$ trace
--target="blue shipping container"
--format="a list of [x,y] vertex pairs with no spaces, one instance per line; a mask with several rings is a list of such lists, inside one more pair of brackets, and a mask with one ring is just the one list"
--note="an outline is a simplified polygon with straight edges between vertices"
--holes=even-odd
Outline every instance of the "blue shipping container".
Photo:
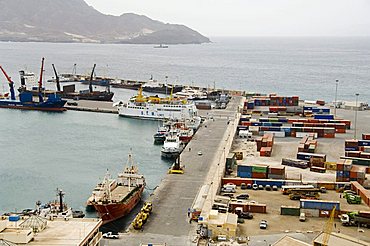
[[347,147],[346,146],[345,151],[357,151],[360,149],[357,147]]
[[239,176],[237,177],[246,178],[251,178],[252,177],[252,173],[250,172],[240,172],[238,171],[237,175]]
[[16,215],[12,215],[14,216],[9,216],[9,221],[11,221],[15,222],[20,220],[20,216]]
[[252,172],[252,166],[250,166],[238,165],[237,170],[241,172]]
[[340,202],[338,201],[334,201],[316,200],[311,200],[301,199],[300,202],[300,207],[306,209],[312,209],[327,210],[329,211],[333,209],[334,206],[338,212],[339,210],[340,212]]
[[370,146],[370,140],[359,140],[358,143],[359,146]]
[[314,119],[325,119],[332,120],[334,119],[334,115],[326,114],[328,115],[315,114],[314,117]]

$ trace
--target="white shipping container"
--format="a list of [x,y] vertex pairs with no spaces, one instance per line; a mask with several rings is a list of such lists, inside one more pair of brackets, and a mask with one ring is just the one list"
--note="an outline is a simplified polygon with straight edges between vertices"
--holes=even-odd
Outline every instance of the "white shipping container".
[[240,130],[239,133],[239,137],[242,138],[250,138],[252,137],[252,133],[247,130]]
[[282,138],[285,137],[285,132],[283,131],[265,131],[266,134],[270,134],[274,135],[274,137]]
[[319,217],[319,214],[320,210],[316,209],[302,209],[301,207],[300,211],[301,213],[305,213],[305,216],[308,217]]
[[249,131],[254,132],[258,132],[259,130],[259,126],[249,126]]
[[366,153],[370,153],[370,146],[364,146],[364,152]]
[[[303,138],[304,136],[308,136],[309,134],[313,134],[311,133],[305,132],[296,132],[296,138]],[[317,137],[317,133],[313,133],[314,134],[314,139],[318,138]]]

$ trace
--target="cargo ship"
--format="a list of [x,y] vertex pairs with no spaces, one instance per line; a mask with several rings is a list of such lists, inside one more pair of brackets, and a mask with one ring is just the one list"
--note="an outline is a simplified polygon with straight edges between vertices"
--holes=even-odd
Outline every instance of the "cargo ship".
[[193,103],[189,103],[185,100],[174,100],[171,95],[169,98],[161,98],[154,96],[144,97],[142,94],[142,88],[140,88],[137,96],[131,98],[127,104],[121,101],[117,102],[113,105],[117,107],[120,116],[130,117],[144,119],[148,119],[159,120],[163,119],[184,120],[189,120],[197,117],[197,109]]
[[4,98],[0,99],[0,108],[8,108],[28,110],[51,111],[56,111],[58,112],[67,110],[64,107],[66,100],[62,100],[57,94],[52,94],[48,95],[48,98],[44,101],[43,96],[39,92],[39,101],[37,102],[33,101],[33,96],[31,92],[23,91],[19,92],[19,100],[17,100],[15,96],[14,83],[1,66],[0,68],[7,80],[9,84],[10,90],[10,98]]
[[95,198],[90,200],[90,204],[93,205],[99,216],[102,220],[104,224],[111,222],[127,215],[137,204],[141,199],[142,194],[145,187],[145,181],[144,176],[138,173],[138,169],[133,163],[132,156],[129,152],[127,164],[123,172],[118,174],[115,185],[113,186],[110,185],[111,182],[109,178],[105,179],[105,183],[102,187],[106,190],[102,194],[102,196],[95,196]]

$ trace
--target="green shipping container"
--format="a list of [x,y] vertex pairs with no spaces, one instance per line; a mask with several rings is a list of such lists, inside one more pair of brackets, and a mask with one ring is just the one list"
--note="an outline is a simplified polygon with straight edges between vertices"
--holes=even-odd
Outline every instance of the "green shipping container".
[[268,167],[266,166],[252,166],[252,172],[254,172],[267,173],[268,169]]
[[282,215],[299,216],[300,214],[300,209],[299,207],[285,206],[281,206],[281,215]]

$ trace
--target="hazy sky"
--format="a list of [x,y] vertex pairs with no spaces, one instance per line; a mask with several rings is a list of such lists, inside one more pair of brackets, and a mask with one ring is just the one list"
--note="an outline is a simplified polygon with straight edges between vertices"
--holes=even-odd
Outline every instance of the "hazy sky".
[[85,0],[89,5],[106,14],[119,15],[123,13],[132,13],[141,14],[166,23],[183,24],[198,31],[207,36],[353,36],[370,36],[370,0]]

